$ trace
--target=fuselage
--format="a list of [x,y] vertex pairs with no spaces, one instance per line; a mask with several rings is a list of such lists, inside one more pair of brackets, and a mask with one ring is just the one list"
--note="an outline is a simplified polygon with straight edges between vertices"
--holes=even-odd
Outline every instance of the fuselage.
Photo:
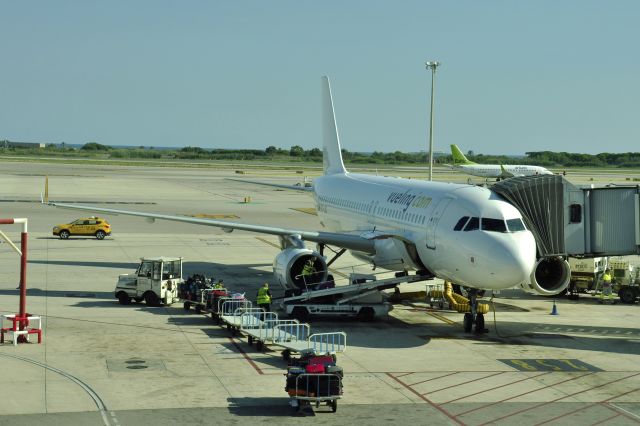
[[327,231],[358,234],[375,240],[376,255],[352,252],[355,256],[370,262],[375,266],[393,270],[428,269],[438,277],[466,286],[488,289],[500,289],[513,287],[527,280],[533,270],[536,259],[536,249],[534,237],[524,226],[521,215],[515,208],[489,189],[476,186],[437,182],[431,182],[348,173],[327,175],[314,179],[314,189],[316,205],[321,224]]
[[505,165],[473,164],[453,164],[450,168],[475,176],[490,178],[494,178],[507,177],[504,175],[521,176],[529,176],[536,175],[553,174],[552,172],[543,167],[526,165]]

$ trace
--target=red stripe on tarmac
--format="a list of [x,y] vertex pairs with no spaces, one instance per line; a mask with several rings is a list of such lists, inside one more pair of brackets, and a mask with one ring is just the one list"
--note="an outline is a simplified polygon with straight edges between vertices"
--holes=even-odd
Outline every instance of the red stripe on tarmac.
[[592,424],[591,426],[594,426],[602,424],[617,417],[621,415],[622,414],[618,413],[610,417],[597,422]]
[[443,405],[458,401],[463,399],[493,390],[509,386],[517,383],[536,378],[540,377],[547,374],[551,373],[551,371],[547,372],[515,381],[508,384],[497,386],[492,388],[486,389],[464,396],[445,402],[439,405]]
[[565,380],[559,382],[554,384],[545,386],[526,392],[517,395],[498,401],[488,404],[484,406],[475,408],[458,414],[460,416],[467,414],[471,412],[483,409],[494,405],[499,404],[518,397],[532,393],[555,386],[559,384],[567,382],[581,378],[593,374],[592,372],[580,376]]
[[575,413],[592,407],[598,405],[596,404],[589,404],[581,406],[577,409],[564,413],[552,418],[536,424],[533,426],[539,426],[548,423],[552,422],[561,418]]
[[[623,378],[610,381],[591,388],[560,397],[553,400],[544,402],[528,408],[519,410],[515,412],[492,420],[484,423],[479,426],[481,426],[508,418],[539,407],[547,404],[555,402],[583,393],[614,383],[622,381],[632,377],[640,375],[640,372],[631,375]],[[585,375],[580,377],[587,376]]]
[[406,384],[390,373],[385,373],[390,377],[411,392],[426,402],[431,406],[439,411],[455,422],[457,424],[464,426],[465,424],[461,421],[454,415],[453,415],[436,404],[410,387]]
[[425,393],[425,395],[434,393],[451,388],[461,386],[480,380],[492,377],[501,374],[506,373],[502,371],[503,372],[498,372],[490,375],[460,383],[458,384],[452,385],[432,391]]
[[257,372],[260,375],[264,375],[264,372],[260,368],[237,343],[232,337],[228,337],[230,341],[243,356],[248,362]]
[[[441,378],[457,374],[460,372],[452,372],[447,374],[433,378],[428,379],[418,382],[412,384],[408,384],[408,386],[415,386],[432,380],[436,380]],[[399,377],[401,376],[397,376],[395,377]]]

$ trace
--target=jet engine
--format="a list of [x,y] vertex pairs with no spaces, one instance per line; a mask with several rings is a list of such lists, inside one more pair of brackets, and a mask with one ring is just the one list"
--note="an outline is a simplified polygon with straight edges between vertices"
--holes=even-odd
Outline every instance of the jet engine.
[[560,293],[566,289],[569,283],[571,276],[570,266],[567,260],[560,257],[548,257],[539,259],[536,263],[534,270],[530,278],[531,283],[522,283],[521,286],[524,291],[532,294],[546,296],[552,296]]
[[311,285],[326,281],[328,274],[328,268],[325,259],[318,253],[309,249],[299,248],[287,248],[280,252],[273,261],[273,269],[275,278],[285,289],[300,288],[304,289],[307,285]]

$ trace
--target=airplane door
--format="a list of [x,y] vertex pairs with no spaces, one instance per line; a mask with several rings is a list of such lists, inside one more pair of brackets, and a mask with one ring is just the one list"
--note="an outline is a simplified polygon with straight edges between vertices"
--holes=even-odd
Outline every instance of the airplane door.
[[432,214],[427,223],[426,234],[426,244],[428,248],[435,249],[436,247],[436,241],[435,232],[438,224],[444,212],[452,199],[450,198],[442,198],[435,207]]

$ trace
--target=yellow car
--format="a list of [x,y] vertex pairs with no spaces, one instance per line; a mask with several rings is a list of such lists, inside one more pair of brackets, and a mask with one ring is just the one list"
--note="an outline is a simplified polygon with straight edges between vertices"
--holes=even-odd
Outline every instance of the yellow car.
[[101,241],[106,236],[111,235],[111,228],[105,219],[97,217],[92,217],[88,218],[82,218],[74,221],[68,224],[60,224],[53,227],[53,235],[57,236],[61,239],[67,239],[73,235],[81,235],[85,236],[92,235]]

